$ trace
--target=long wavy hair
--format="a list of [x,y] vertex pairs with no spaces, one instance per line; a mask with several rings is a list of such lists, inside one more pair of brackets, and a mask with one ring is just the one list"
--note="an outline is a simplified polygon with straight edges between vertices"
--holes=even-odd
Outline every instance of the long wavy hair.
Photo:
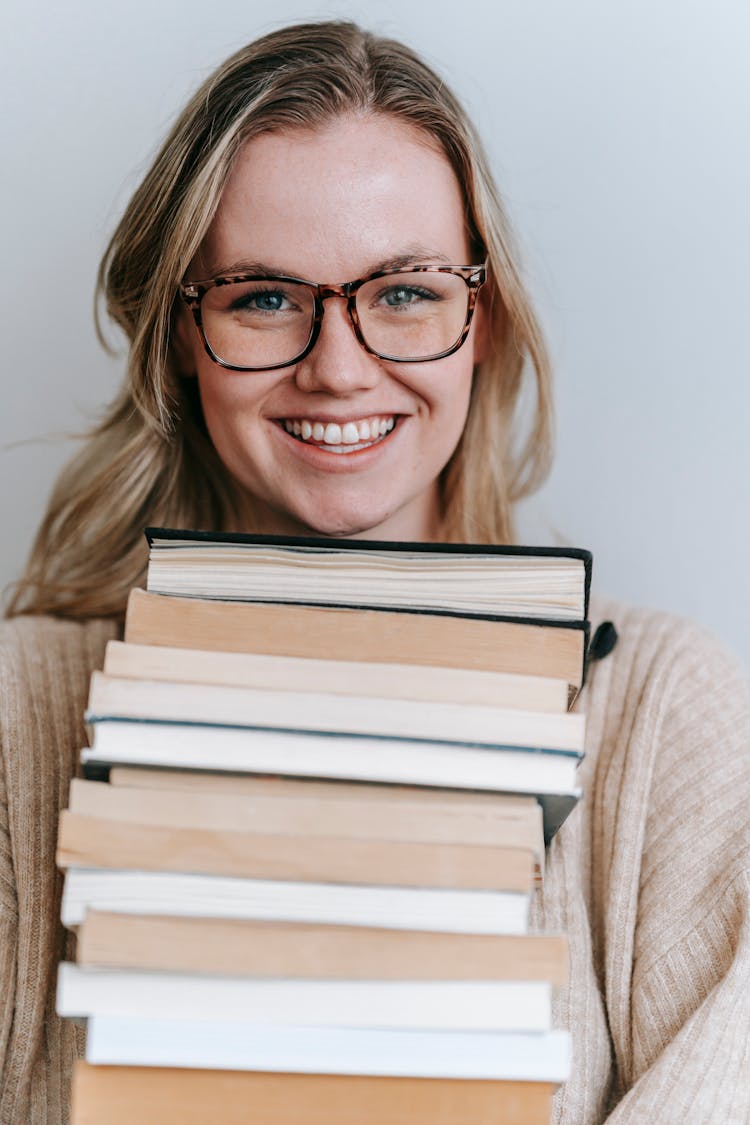
[[[143,582],[147,556],[141,529],[147,524],[223,530],[255,530],[251,500],[224,468],[207,434],[194,379],[182,377],[172,343],[177,289],[214,216],[236,155],[248,138],[272,131],[321,128],[340,115],[382,114],[424,130],[444,151],[464,193],[469,234],[478,258],[488,258],[490,341],[486,359],[476,367],[468,416],[460,443],[441,476],[442,538],[453,541],[512,542],[512,504],[535,488],[547,474],[551,452],[551,375],[543,340],[522,281],[510,231],[480,140],[462,107],[440,77],[404,44],[369,33],[347,20],[294,25],[264,36],[237,52],[203,83],[177,120],[123,216],[105,252],[98,275],[97,300],[128,338],[127,375],[116,399],[56,483],[24,573],[10,601],[8,613],[48,613],[64,617],[121,616],[130,588]],[[520,433],[518,407],[525,380],[534,389],[533,406]]]

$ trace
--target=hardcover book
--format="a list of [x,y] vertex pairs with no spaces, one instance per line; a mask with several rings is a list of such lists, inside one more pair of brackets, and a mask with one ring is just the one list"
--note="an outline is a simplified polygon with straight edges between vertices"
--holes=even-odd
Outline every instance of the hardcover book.
[[151,527],[144,530],[149,546],[148,590],[158,593],[234,600],[283,601],[302,604],[389,608],[566,621],[584,620],[587,616],[591,573],[591,553],[573,548],[421,543],[200,532]]

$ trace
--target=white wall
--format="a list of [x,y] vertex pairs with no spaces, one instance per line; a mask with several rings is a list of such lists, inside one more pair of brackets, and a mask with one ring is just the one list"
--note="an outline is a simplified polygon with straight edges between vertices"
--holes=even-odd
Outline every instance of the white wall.
[[3,175],[0,179],[2,360],[0,412],[0,586],[18,573],[56,471],[71,449],[59,436],[85,427],[112,395],[121,364],[103,356],[93,334],[91,304],[95,266],[119,212],[176,110],[201,78],[232,49],[279,24],[301,18],[346,15],[413,44],[447,76],[481,126],[525,252],[530,280],[556,361],[559,415],[557,468],[544,492],[523,513],[524,534],[538,541],[568,540],[594,549],[597,589],[631,601],[662,606],[700,619],[750,660],[750,602],[747,595],[750,380],[750,151],[748,146],[750,9],[744,0],[633,0],[622,6],[594,0],[511,0],[350,3],[136,0],[120,6],[72,0],[64,5],[5,0],[0,84]]

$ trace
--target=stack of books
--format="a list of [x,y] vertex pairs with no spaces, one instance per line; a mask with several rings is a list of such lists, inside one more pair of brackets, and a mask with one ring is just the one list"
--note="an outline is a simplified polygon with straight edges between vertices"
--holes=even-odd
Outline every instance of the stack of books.
[[569,708],[584,678],[591,560],[588,552],[226,536],[152,529],[148,589],[131,592],[123,642],[109,643],[103,671],[93,675],[87,720],[93,736],[60,823],[58,862],[65,871],[63,922],[78,932],[77,961],[59,966],[58,1012],[88,1024],[86,1060],[76,1066],[73,1097],[73,1125],[101,1122],[396,1122],[548,1122],[552,1093],[569,1071],[569,1035],[552,1026],[552,992],[568,978],[565,935],[528,933],[528,901],[544,872],[544,847],[580,797],[575,770],[583,753],[584,718]]

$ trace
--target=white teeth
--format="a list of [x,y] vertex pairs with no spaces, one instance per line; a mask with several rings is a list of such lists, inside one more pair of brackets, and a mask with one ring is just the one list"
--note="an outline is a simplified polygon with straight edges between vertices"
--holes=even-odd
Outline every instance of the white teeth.
[[342,424],[331,422],[325,424],[318,421],[313,422],[308,419],[285,419],[282,424],[287,432],[304,441],[313,441],[325,444],[327,451],[339,453],[344,452],[354,452],[378,441],[394,428],[396,419],[392,416],[383,416],[357,421],[350,421]]
[[343,455],[352,453],[362,449],[367,448],[372,445],[372,442],[365,442],[352,445],[326,446],[326,452]]

